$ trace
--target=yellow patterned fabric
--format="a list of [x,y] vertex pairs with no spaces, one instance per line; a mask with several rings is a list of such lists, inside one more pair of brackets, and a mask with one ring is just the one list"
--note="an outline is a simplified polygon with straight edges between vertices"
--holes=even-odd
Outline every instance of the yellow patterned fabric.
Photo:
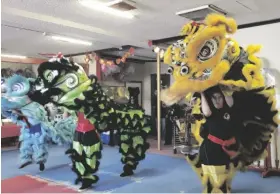
[[221,166],[202,165],[202,183],[204,187],[203,192],[204,193],[230,193],[230,190],[231,186],[229,185],[231,182],[230,180],[233,178],[229,177],[234,173],[229,173],[229,172],[234,170],[234,168],[227,170],[225,165]]
[[186,158],[189,163],[190,163],[192,168],[196,173],[200,179],[203,187],[203,193],[230,193],[231,191],[231,185],[233,178],[238,170],[241,168],[241,164],[234,166],[232,163],[227,166],[225,165],[216,166],[210,165],[205,165],[201,164],[199,160],[199,156],[198,155],[194,157],[187,156]]

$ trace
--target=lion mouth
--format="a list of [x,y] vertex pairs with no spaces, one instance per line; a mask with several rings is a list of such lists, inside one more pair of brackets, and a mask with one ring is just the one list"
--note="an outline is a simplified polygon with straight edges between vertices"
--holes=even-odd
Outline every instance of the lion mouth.
[[166,90],[161,91],[161,101],[164,102],[165,105],[167,106],[171,106],[176,103],[183,99],[185,96],[185,94],[181,93],[183,94],[179,94],[173,95],[172,91],[170,94],[170,91],[168,89],[164,89]]
[[58,98],[58,103],[61,104],[73,104],[73,101],[77,98],[84,100],[85,97],[83,96],[83,92],[87,90],[89,87],[91,83],[91,80],[87,80],[87,81],[79,85],[70,91],[65,94],[59,99]]
[[197,72],[193,73],[191,77],[187,78],[191,81],[190,82],[186,87],[182,87],[181,83],[179,84],[178,82],[177,84],[173,89],[169,88],[162,91],[161,94],[161,100],[168,106],[170,106],[178,102],[184,98],[185,98],[187,93],[189,92],[193,92],[197,90],[203,86],[205,81],[207,84],[207,80],[211,80],[211,74],[213,70],[211,69],[206,69],[202,72]]

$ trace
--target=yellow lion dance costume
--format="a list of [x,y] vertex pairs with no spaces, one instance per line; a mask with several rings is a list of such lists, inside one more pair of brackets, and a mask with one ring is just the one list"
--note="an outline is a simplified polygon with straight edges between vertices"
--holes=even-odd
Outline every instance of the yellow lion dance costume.
[[[187,96],[201,93],[201,98],[196,98],[195,105],[192,112],[195,117],[195,122],[192,127],[192,132],[200,144],[200,150],[198,155],[188,155],[187,159],[202,181],[203,192],[208,193],[227,193],[231,192],[231,181],[236,171],[249,165],[265,156],[267,146],[271,138],[271,134],[277,129],[278,123],[278,111],[276,110],[275,91],[273,86],[267,86],[262,71],[261,60],[254,55],[260,50],[260,45],[251,45],[244,49],[233,39],[228,36],[234,34],[237,29],[237,25],[234,19],[216,14],[209,14],[203,23],[192,22],[187,24],[182,28],[181,33],[185,38],[173,44],[166,50],[164,58],[164,63],[170,65],[168,72],[173,75],[175,82],[167,89],[162,91],[162,100],[168,105],[172,105]],[[209,99],[213,99],[213,93],[220,91],[224,99],[230,96],[234,103],[232,106],[225,106],[227,112],[216,111],[218,120],[212,116],[206,118],[202,108],[203,94],[211,109],[214,107]],[[209,129],[205,136],[201,134],[201,129]],[[224,125],[234,130],[222,129]],[[208,149],[216,150],[212,155]],[[227,139],[226,136],[231,133],[231,139]],[[224,135],[220,135],[226,130],[229,130]]]

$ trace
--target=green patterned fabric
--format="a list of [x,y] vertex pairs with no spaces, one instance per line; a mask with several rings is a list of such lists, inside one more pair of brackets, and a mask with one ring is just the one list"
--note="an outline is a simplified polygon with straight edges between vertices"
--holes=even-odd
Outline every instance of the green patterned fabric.
[[[41,64],[38,69],[39,81],[44,85],[40,91],[32,94],[34,98],[52,102],[76,111],[83,111],[87,119],[95,126],[96,130],[100,133],[111,130],[117,130],[120,136],[120,145],[119,152],[123,155],[121,160],[124,165],[123,169],[124,171],[120,176],[127,176],[132,175],[139,162],[145,158],[146,151],[149,147],[147,141],[147,137],[151,130],[150,117],[145,115],[144,110],[131,104],[117,104],[106,95],[97,81],[97,76],[92,76],[88,77],[81,66],[63,57],[59,57]],[[97,154],[92,150],[97,150],[99,156],[100,155],[98,147],[83,150],[83,153],[92,153],[97,156]],[[77,160],[85,160],[86,154],[83,154],[81,157],[77,156]],[[95,144],[85,145],[79,141],[84,146],[90,146]],[[77,152],[80,152],[79,148]]]
[[72,146],[72,149],[68,150],[66,154],[69,154],[72,159],[73,167],[73,171],[78,175],[78,179],[83,180],[85,179],[98,180],[98,177],[95,175],[93,175],[98,169],[100,163],[99,160],[101,157],[101,152],[102,148],[99,136],[95,130],[91,130],[91,131],[85,133],[77,131],[75,132],[74,139]]

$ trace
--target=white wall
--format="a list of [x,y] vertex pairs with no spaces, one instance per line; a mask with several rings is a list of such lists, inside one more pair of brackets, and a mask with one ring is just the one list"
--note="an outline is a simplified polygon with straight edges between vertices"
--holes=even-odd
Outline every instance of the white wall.
[[279,36],[280,32],[280,23],[276,23],[274,24],[266,25],[249,28],[243,29],[238,30],[236,34],[233,36],[239,43],[242,47],[245,47],[251,44],[259,44],[263,46],[263,47],[258,55],[260,57],[264,58],[264,67],[272,69],[277,82],[276,85],[279,93],[280,91],[280,69],[279,50],[280,40]]
[[[279,36],[280,32],[280,23],[277,23],[273,24],[261,26],[249,28],[239,30],[233,37],[242,45],[240,46],[246,46],[250,44],[259,44],[263,46],[263,47],[258,55],[258,56],[263,58],[264,59],[264,63],[263,64],[265,68],[269,68],[276,81],[276,89],[277,93],[276,97],[277,103],[277,107],[280,111],[280,63],[279,54],[280,48],[279,50],[280,40]],[[278,128],[278,137],[276,138],[280,139],[280,125]],[[278,150],[280,156],[280,142],[278,142]],[[279,114],[279,118],[280,120],[280,116]]]

